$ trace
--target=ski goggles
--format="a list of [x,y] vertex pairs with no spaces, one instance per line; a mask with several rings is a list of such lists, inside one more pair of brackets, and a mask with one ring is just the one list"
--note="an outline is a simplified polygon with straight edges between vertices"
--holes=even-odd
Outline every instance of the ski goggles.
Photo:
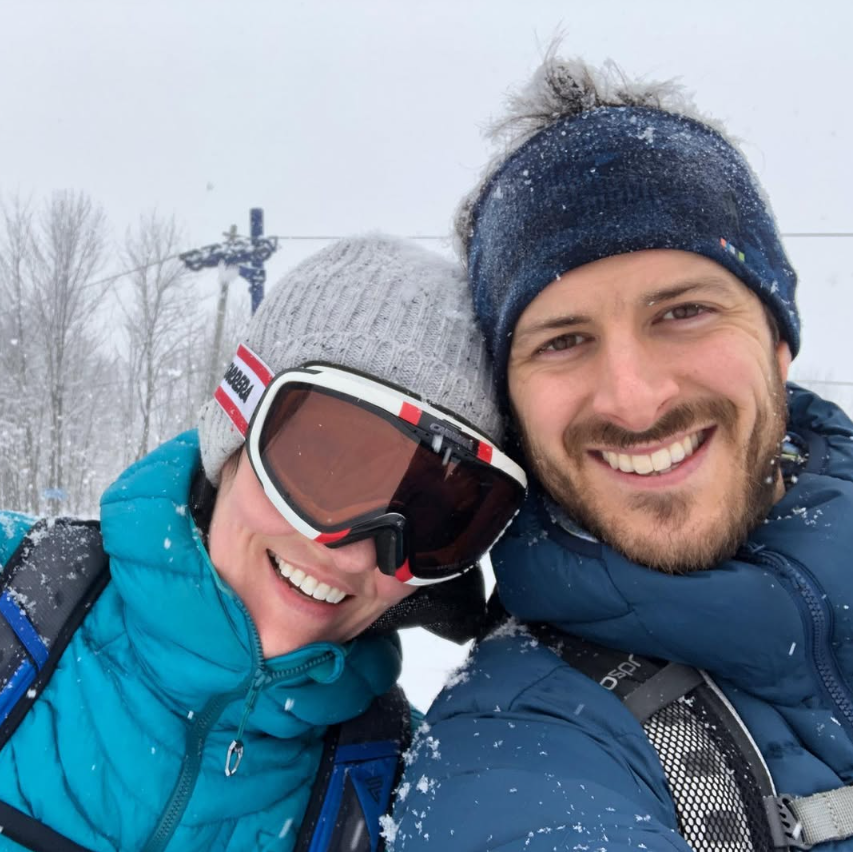
[[215,396],[245,437],[248,458],[268,498],[287,521],[302,534],[333,549],[367,538],[375,539],[378,568],[385,573],[414,586],[449,580],[472,566],[488,552],[520,508],[527,486],[525,472],[474,428],[404,390],[350,370],[323,364],[312,364],[273,375],[255,354],[242,345]]

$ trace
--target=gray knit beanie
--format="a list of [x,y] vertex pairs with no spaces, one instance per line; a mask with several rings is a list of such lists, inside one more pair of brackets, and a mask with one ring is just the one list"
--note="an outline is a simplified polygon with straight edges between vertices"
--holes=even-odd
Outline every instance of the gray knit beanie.
[[[352,368],[398,385],[462,417],[494,441],[502,439],[502,419],[497,407],[488,357],[478,331],[464,274],[455,264],[411,242],[382,234],[341,240],[306,259],[285,276],[267,296],[241,337],[244,344],[263,360],[273,374],[316,360]],[[198,429],[203,466],[208,479],[216,486],[225,461],[244,444],[244,437],[214,398],[200,410]]]

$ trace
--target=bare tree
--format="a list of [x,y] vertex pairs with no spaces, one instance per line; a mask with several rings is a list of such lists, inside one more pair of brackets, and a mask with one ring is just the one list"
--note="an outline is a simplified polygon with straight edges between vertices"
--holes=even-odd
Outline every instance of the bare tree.
[[38,380],[40,352],[35,345],[29,275],[33,253],[33,215],[31,203],[16,197],[0,204],[0,296],[4,309],[0,314],[0,333],[3,345],[0,349],[0,369],[6,381],[1,426],[3,439],[0,443],[0,503],[34,513],[39,510],[39,489],[40,435],[43,409],[42,388]]
[[33,512],[95,512],[98,495],[124,466],[167,438],[196,424],[199,406],[210,397],[209,380],[211,366],[221,376],[248,315],[248,298],[239,287],[220,326],[224,353],[215,353],[216,324],[210,301],[198,299],[194,280],[174,257],[182,247],[180,232],[174,222],[148,213],[127,236],[118,254],[128,272],[123,285],[113,285],[123,317],[124,347],[116,354],[121,335],[112,337],[102,315],[107,284],[95,280],[104,254],[106,225],[102,212],[85,195],[61,191],[40,206],[14,198],[0,205],[0,354],[0,373],[3,377],[4,405],[0,415],[0,504]]
[[[129,268],[130,296],[122,303],[128,345],[129,385],[134,403],[133,423],[138,422],[138,441],[134,458],[140,458],[148,452],[152,443],[156,409],[161,407],[169,386],[183,371],[179,356],[197,314],[193,287],[187,277],[185,267],[176,257],[181,248],[182,235],[173,218],[165,219],[152,212],[140,217],[138,225],[127,233],[122,254],[125,265]],[[162,436],[154,436],[157,443]]]
[[72,406],[69,388],[72,378],[85,378],[80,360],[71,357],[82,350],[79,345],[90,326],[104,289],[91,281],[102,263],[106,226],[104,214],[85,194],[63,191],[54,194],[45,205],[34,229],[31,281],[36,334],[45,359],[45,378],[47,400],[48,510],[56,514],[65,485],[65,451],[80,409]]
[[66,509],[75,514],[96,514],[100,496],[106,485],[114,479],[123,466],[122,445],[126,426],[117,414],[115,403],[116,378],[120,373],[115,355],[111,356],[103,340],[103,334],[93,330],[79,336],[68,358],[76,365],[66,384],[67,397],[75,402],[73,422],[66,421],[65,475],[64,487],[67,492]]

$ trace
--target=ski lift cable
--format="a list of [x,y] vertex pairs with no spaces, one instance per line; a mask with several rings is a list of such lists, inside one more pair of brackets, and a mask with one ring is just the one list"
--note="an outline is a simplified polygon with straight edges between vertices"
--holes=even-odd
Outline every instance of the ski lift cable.
[[[184,252],[158,259],[148,264],[122,271],[90,283],[94,285],[109,283],[134,273],[144,271],[172,260],[177,260]],[[266,238],[284,241],[296,242],[303,241],[330,241],[342,239],[344,235],[334,234],[324,235],[270,235]],[[853,232],[789,232],[780,234],[784,238],[853,238]],[[450,235],[436,235],[415,234],[403,236],[407,239],[429,241],[450,241]]]
[[132,274],[136,272],[140,272],[163,264],[169,261],[179,259],[181,253],[160,258],[150,263],[133,268],[124,270],[115,274],[96,281],[91,283],[92,286],[111,282]]

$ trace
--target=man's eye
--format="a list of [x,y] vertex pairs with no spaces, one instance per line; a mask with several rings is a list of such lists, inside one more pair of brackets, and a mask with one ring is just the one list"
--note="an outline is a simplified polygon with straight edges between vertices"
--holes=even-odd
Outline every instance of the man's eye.
[[695,317],[702,313],[705,313],[707,309],[700,305],[690,304],[675,307],[664,313],[660,318],[664,320],[681,320]]
[[583,342],[585,338],[579,334],[566,334],[551,340],[540,348],[540,352],[561,351],[571,349]]

